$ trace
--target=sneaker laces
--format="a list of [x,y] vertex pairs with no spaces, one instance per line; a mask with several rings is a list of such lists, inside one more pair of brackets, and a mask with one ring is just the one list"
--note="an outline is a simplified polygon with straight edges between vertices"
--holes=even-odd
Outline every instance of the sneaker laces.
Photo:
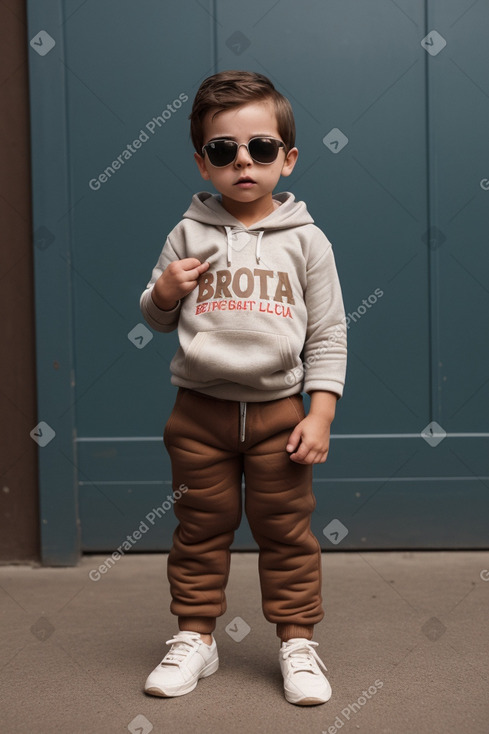
[[317,663],[326,671],[327,669],[325,665],[318,655],[314,647],[317,647],[319,643],[304,639],[298,638],[292,641],[285,642],[286,647],[281,650],[282,655],[284,660],[290,658],[291,667],[297,672],[302,671],[314,673],[321,672],[317,670]]
[[174,635],[172,639],[167,640],[165,644],[171,644],[171,647],[159,665],[174,665],[179,666],[184,660],[190,651],[197,648],[198,644],[197,644],[201,639],[200,634],[186,631],[182,631]]

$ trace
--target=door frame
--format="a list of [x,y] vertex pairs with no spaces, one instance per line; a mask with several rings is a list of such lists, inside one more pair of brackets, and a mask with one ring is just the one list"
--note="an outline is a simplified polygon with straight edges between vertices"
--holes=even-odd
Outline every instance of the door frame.
[[[34,249],[37,397],[38,425],[31,435],[38,444],[41,552],[42,565],[61,566],[75,566],[80,558],[80,530],[78,517],[73,329],[70,187],[68,159],[68,136],[66,110],[66,76],[69,72],[65,64],[64,9],[61,0],[42,4],[27,0],[27,30],[30,106],[33,245]],[[44,56],[34,47],[48,40],[47,33],[56,43]]]

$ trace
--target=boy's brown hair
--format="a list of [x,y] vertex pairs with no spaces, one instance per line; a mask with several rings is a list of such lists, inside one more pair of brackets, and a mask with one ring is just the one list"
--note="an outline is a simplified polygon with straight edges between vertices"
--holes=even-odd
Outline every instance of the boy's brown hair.
[[270,101],[275,111],[279,133],[288,151],[295,145],[295,125],[293,113],[289,100],[276,90],[271,81],[262,74],[255,72],[229,70],[220,72],[204,80],[198,90],[195,98],[189,118],[191,122],[191,139],[196,150],[200,155],[204,144],[203,133],[203,121],[206,114],[212,109],[217,113],[224,110],[259,101]]

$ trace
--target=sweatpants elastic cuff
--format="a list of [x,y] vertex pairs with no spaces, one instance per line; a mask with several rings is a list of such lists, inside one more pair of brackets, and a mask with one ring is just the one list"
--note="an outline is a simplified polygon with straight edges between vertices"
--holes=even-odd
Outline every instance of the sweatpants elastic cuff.
[[283,641],[287,641],[293,638],[304,638],[312,641],[314,630],[314,625],[301,625],[286,623],[279,623],[277,626],[277,636]]
[[201,617],[179,616],[178,621],[179,631],[193,631],[202,634],[211,634],[214,630],[216,626],[216,619],[209,617]]

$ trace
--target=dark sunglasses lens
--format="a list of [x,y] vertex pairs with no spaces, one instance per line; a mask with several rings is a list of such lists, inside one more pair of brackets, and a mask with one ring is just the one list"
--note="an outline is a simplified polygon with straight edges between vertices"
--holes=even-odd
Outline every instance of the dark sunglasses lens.
[[231,163],[234,159],[236,155],[236,150],[237,144],[233,141],[223,141],[210,142],[206,147],[207,154],[212,165],[219,167],[225,166]]
[[260,163],[272,163],[277,157],[280,145],[277,141],[267,138],[253,138],[249,144],[249,149],[251,157],[256,161]]

